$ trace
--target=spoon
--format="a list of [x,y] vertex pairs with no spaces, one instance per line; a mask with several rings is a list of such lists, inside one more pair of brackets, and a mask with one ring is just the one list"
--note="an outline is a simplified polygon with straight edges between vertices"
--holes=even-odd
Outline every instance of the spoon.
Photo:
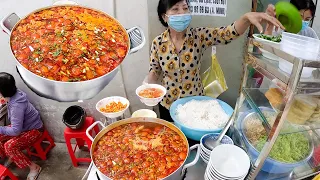
[[235,108],[235,109],[232,114],[223,130],[222,131],[217,139],[215,140],[211,138],[206,139],[204,143],[204,145],[207,149],[212,150],[216,147],[220,145],[221,143],[221,141],[224,136],[229,128],[233,122],[233,121],[235,118],[235,113],[236,115],[235,111],[236,111],[238,107],[238,103],[237,101]]

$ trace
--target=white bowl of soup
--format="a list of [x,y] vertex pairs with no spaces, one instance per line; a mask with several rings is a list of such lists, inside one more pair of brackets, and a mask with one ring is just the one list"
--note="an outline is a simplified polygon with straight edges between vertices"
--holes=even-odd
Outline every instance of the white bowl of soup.
[[140,86],[136,89],[136,93],[138,97],[139,97],[141,102],[148,106],[156,106],[163,98],[166,93],[166,88],[160,85],[156,84],[145,84]]

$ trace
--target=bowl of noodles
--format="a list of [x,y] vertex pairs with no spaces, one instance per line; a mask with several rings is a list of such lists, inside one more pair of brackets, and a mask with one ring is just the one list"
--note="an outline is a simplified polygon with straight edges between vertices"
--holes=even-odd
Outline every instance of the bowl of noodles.
[[156,84],[145,84],[140,86],[136,89],[136,93],[138,97],[139,97],[141,102],[148,106],[156,106],[163,98],[166,93],[166,88],[160,85]]
[[[305,163],[307,163],[310,159],[313,153],[314,146],[312,141],[310,140],[310,136],[306,133],[301,132],[291,129],[296,128],[289,124],[285,124],[280,133],[269,154],[267,159],[266,159],[262,168],[264,172],[275,174],[281,174],[290,173],[295,168],[301,166]],[[245,145],[251,158],[255,161],[258,157],[264,146],[267,141],[268,135],[263,126],[262,121],[258,115],[255,111],[251,110],[241,115],[237,123],[243,137]],[[271,127],[275,121],[277,114],[273,110],[269,108],[261,107],[260,110],[264,115]],[[298,133],[289,133],[293,131]]]

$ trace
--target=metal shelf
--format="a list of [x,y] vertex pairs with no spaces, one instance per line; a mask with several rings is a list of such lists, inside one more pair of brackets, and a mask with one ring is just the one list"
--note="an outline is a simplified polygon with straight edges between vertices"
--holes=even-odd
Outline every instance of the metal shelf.
[[251,50],[254,50],[254,46],[264,50],[279,57],[284,60],[293,64],[298,62],[301,61],[303,62],[303,67],[320,68],[320,58],[319,60],[315,60],[301,59],[293,56],[281,50],[280,47],[275,47],[268,44],[266,44],[262,42],[258,42],[257,40],[250,38],[249,39],[249,52],[254,52]]
[[[258,176],[255,178],[258,180],[281,179],[286,180],[290,179],[295,180],[303,179],[314,175],[320,172],[320,166],[315,166],[312,159],[310,159],[310,161],[297,168],[294,169],[291,173],[283,174],[271,174],[263,171],[259,171]],[[257,160],[253,158],[248,151],[244,138],[244,134],[241,133],[243,132],[238,125],[237,121],[242,121],[243,114],[245,114],[249,111],[253,111],[247,97],[245,101],[242,105],[240,111],[239,109],[238,117],[236,117],[236,126],[230,129],[232,129],[230,134],[235,144],[236,145],[244,149],[248,154],[250,158],[251,162],[251,172],[255,171],[257,169],[254,165],[256,161]],[[315,141],[319,141],[320,143],[320,136],[315,134],[316,130],[309,131],[312,135],[312,139],[313,139],[315,145]],[[250,173],[247,178],[248,179],[250,179]],[[320,146],[314,146],[316,147],[314,148],[318,147]]]
[[[275,175],[263,173],[262,168],[266,159],[268,158],[274,144],[279,136],[283,136],[295,133],[313,134],[320,129],[320,123],[309,123],[302,125],[296,125],[287,120],[287,117],[294,102],[295,96],[299,94],[307,96],[315,96],[319,97],[320,93],[320,71],[317,70],[313,72],[313,78],[301,78],[303,67],[320,68],[320,61],[310,61],[297,58],[286,53],[277,48],[270,46],[267,44],[260,43],[253,39],[249,38],[248,41],[248,48],[245,65],[245,70],[242,84],[239,107],[242,107],[244,103],[250,109],[250,113],[257,115],[263,126],[262,131],[264,138],[267,137],[263,147],[257,158],[252,158],[251,156],[252,167],[247,179],[250,180],[257,179],[261,179],[261,173],[264,177],[262,179],[301,179],[311,176],[320,170],[320,166],[315,167],[311,160],[308,162],[294,169],[292,173],[286,174],[277,174]],[[280,86],[284,94],[283,100],[278,100],[279,102],[276,108],[272,107],[269,101],[265,96],[265,93],[271,88],[278,88],[278,82],[282,82]],[[260,50],[262,49],[275,55],[283,60],[293,64],[292,73],[288,74],[279,69],[279,62],[262,56]],[[235,132],[238,132],[240,138],[238,141],[245,150],[251,150],[247,146],[249,141],[245,139],[241,132],[247,132],[243,129],[239,129],[239,127],[247,128],[240,124],[236,126]],[[276,118],[273,124],[269,123],[262,111],[266,110],[266,108],[270,111],[275,113]],[[251,68],[259,72],[251,77],[249,74],[249,70],[251,73]],[[254,82],[254,78],[259,79],[254,86],[249,83]],[[268,80],[272,83],[264,85],[265,80]],[[320,136],[317,136],[316,139],[320,141]],[[246,117],[247,113],[239,119]],[[278,81],[275,85],[274,80]],[[267,134],[264,134],[264,129]]]
[[[265,76],[270,79],[277,79],[281,81],[287,85],[289,84],[291,75],[279,69],[279,61],[269,59],[261,55],[261,51],[260,53],[258,49],[262,49],[271,53],[281,58],[280,61],[286,61],[297,65],[300,61],[303,67],[320,68],[320,60],[316,61],[302,60],[294,57],[280,50],[270,46],[266,44],[262,44],[252,39],[249,40],[250,45],[247,60],[247,64],[251,65],[258,71]],[[297,88],[297,94],[301,94],[320,95],[320,70],[314,70],[312,76],[308,78],[300,78]],[[292,71],[298,71],[298,69],[294,67]]]
[[[276,116],[279,112],[277,109],[273,108],[264,94],[268,89],[260,89],[244,88],[243,87],[242,92],[244,94],[248,104],[249,104],[252,109],[251,111],[255,113],[260,119],[268,135],[271,130],[272,126],[267,120],[267,119],[262,112],[262,109],[267,109]],[[303,132],[312,130],[316,130],[320,129],[320,123],[318,122],[309,122],[303,125],[294,124],[288,121],[285,121],[283,130],[280,131],[280,135],[290,134],[295,133]]]

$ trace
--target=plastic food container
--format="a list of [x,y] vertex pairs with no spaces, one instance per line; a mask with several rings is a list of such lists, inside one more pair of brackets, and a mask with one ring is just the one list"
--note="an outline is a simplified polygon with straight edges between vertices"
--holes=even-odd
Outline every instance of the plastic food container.
[[[286,73],[289,74],[293,73],[292,72],[293,64],[287,61],[280,59],[279,60],[279,69],[280,69]],[[314,70],[316,69],[314,68],[310,68],[304,67],[301,75],[302,78],[307,78],[312,76],[313,69]]]
[[283,31],[282,35],[282,39],[280,43],[280,48],[285,52],[299,58],[307,60],[318,60],[318,58],[320,47],[320,40],[296,34],[288,33]]

